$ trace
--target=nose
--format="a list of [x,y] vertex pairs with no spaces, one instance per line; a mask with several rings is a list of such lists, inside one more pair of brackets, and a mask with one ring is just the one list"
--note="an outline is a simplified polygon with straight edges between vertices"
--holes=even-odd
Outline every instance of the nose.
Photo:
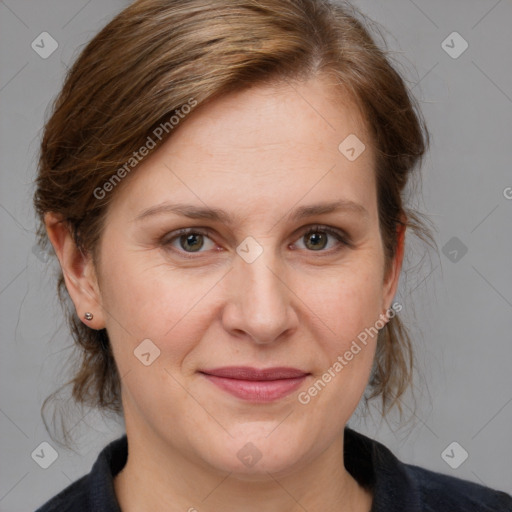
[[270,249],[266,249],[255,261],[249,263],[237,255],[234,259],[232,271],[226,277],[227,302],[222,315],[224,328],[236,337],[248,337],[253,342],[259,344],[269,344],[291,334],[297,327],[297,315],[292,303],[294,295],[289,285],[286,281],[286,276],[281,266],[272,255]]

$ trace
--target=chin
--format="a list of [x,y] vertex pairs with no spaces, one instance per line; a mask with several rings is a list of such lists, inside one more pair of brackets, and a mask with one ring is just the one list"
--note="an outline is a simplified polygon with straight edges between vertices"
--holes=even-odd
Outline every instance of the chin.
[[241,480],[266,481],[271,477],[267,473],[284,476],[289,473],[293,473],[294,469],[306,455],[303,451],[305,446],[299,439],[295,439],[292,433],[284,429],[278,435],[275,421],[264,432],[261,427],[252,434],[247,430],[257,430],[254,428],[250,429],[247,424],[243,435],[226,436],[219,444],[212,441],[208,443],[207,455],[202,454],[206,462],[223,472],[229,472]]

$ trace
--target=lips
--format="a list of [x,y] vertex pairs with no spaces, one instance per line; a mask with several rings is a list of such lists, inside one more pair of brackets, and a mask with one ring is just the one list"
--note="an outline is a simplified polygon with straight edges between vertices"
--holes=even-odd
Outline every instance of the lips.
[[299,369],[287,367],[278,367],[263,369],[258,369],[250,367],[225,367],[199,371],[207,380],[222,390],[240,399],[253,402],[268,402],[276,400],[290,394],[299,387],[310,374]]
[[264,369],[260,369],[244,366],[246,367],[225,367],[203,370],[200,372],[210,375],[227,378],[252,381],[264,381],[297,378],[307,375],[308,373],[296,368],[286,367],[276,367]]

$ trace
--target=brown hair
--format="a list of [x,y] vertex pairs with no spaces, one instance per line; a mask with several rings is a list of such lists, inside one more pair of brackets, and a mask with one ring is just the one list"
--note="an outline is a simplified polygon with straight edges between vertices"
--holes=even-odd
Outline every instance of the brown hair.
[[[95,193],[133,156],[134,150],[144,145],[151,134],[192,99],[199,105],[225,94],[254,85],[306,80],[322,74],[331,78],[341,91],[348,91],[362,112],[370,131],[372,148],[375,152],[379,221],[385,252],[386,272],[395,254],[398,225],[406,226],[430,245],[435,244],[430,231],[420,219],[420,214],[403,205],[404,188],[428,148],[429,138],[421,113],[400,75],[390,63],[389,52],[376,44],[364,24],[364,16],[351,6],[322,0],[138,0],[122,11],[88,43],[68,72],[61,91],[54,101],[52,114],[45,126],[41,144],[34,204],[38,219],[38,242],[43,250],[50,249],[44,223],[44,212],[56,212],[68,227],[79,249],[98,260],[97,250],[110,200],[117,190],[104,194]],[[71,385],[74,402],[122,414],[119,376],[105,329],[97,331],[85,326],[77,316],[60,271],[57,287],[73,337],[80,351],[80,359],[73,378],[61,387]],[[367,399],[381,396],[383,415],[396,403],[401,412],[399,400],[411,381],[413,358],[410,338],[400,318],[394,316],[379,333],[377,348]],[[173,132],[169,130],[155,143],[162,144]]]

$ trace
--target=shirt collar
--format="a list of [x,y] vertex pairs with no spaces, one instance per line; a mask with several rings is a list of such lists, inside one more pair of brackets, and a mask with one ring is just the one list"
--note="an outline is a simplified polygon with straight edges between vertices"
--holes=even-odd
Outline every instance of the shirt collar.
[[373,503],[370,512],[397,512],[406,510],[410,512],[422,512],[420,493],[415,480],[411,477],[406,465],[397,459],[390,450],[380,443],[347,427],[344,432],[344,459],[345,467],[362,486],[371,489],[373,496]]

